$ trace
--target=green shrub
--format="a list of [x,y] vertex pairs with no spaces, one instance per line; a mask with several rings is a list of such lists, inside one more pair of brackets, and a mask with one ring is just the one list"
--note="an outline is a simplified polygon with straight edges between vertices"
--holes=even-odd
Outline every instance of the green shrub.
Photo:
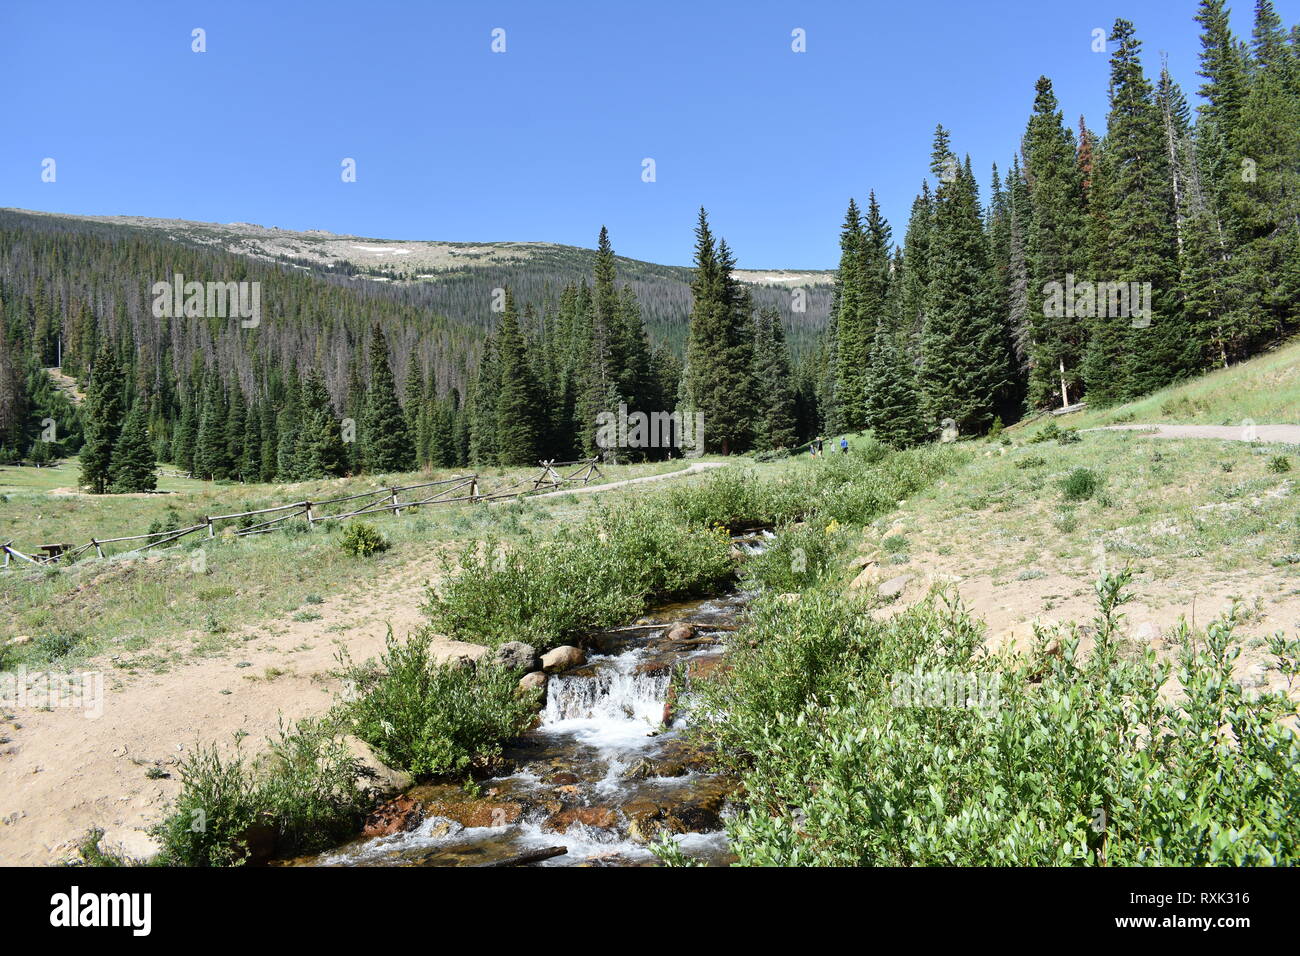
[[1291,464],[1289,458],[1284,455],[1276,455],[1271,457],[1268,463],[1268,471],[1279,474],[1291,471]]
[[376,667],[354,666],[344,658],[345,677],[355,685],[354,698],[343,705],[343,713],[359,737],[376,748],[385,761],[420,777],[464,773],[474,765],[489,762],[500,753],[501,743],[522,733],[536,716],[535,699],[518,693],[518,674],[481,659],[475,666],[434,661],[429,652],[432,632],[418,632],[402,643],[395,639],[390,628],[385,652]]
[[242,864],[249,855],[247,835],[258,816],[255,787],[242,750],[237,750],[232,758],[223,758],[218,748],[200,746],[182,761],[178,769],[182,784],[182,791],[169,815],[154,831],[161,844],[160,861],[168,865],[187,866],[230,866]]
[[1049,421],[1045,426],[1032,436],[1029,440],[1030,443],[1039,443],[1060,438],[1061,432],[1059,426],[1053,421]]
[[223,758],[216,747],[199,747],[178,767],[183,789],[168,817],[153,830],[162,845],[159,863],[182,866],[235,866],[248,860],[250,832],[254,826],[267,828],[278,855],[319,851],[355,833],[367,809],[364,796],[356,786],[358,767],[342,743],[332,735],[330,725],[303,722],[290,729],[282,727],[264,757],[250,763],[239,746],[230,758]]
[[728,582],[734,571],[727,535],[719,529],[683,526],[662,504],[647,502],[601,513],[574,530],[565,530],[552,542],[525,541],[508,554],[500,542],[488,541],[465,550],[441,587],[430,589],[427,610],[434,626],[444,634],[493,646],[517,639],[543,650],[569,642],[599,628],[621,623],[653,604],[709,593]]
[[[1174,669],[1146,649],[1138,657],[1120,653],[1127,572],[1098,581],[1099,614],[1092,624],[1096,647],[1084,657],[1077,631],[1062,635],[1057,652],[1047,653],[1045,635],[1029,658],[991,659],[982,651],[983,628],[954,603],[924,602],[887,621],[873,618],[868,602],[814,592],[793,606],[760,601],[732,648],[728,672],[696,688],[706,717],[692,731],[700,742],[716,745],[723,764],[743,774],[745,804],[727,824],[731,847],[743,865],[1133,865],[1294,864],[1300,861],[1300,743],[1282,722],[1296,707],[1281,694],[1246,696],[1233,680],[1232,617],[1213,623],[1203,635],[1176,634],[1183,651],[1176,671],[1186,695],[1169,700],[1160,694]],[[911,698],[904,692],[914,675],[943,676],[980,674],[994,692],[978,702]],[[1300,642],[1276,639],[1269,645],[1285,675],[1295,676]]]
[[339,538],[339,545],[345,553],[358,557],[367,557],[373,554],[385,551],[390,547],[388,540],[373,525],[363,522],[354,522],[347,525]]
[[1101,477],[1090,469],[1083,467],[1078,467],[1069,473],[1061,482],[1062,491],[1066,500],[1074,502],[1087,500],[1093,497],[1103,484]]
[[1017,469],[1026,470],[1041,467],[1046,465],[1046,459],[1041,456],[1035,455],[1030,455],[1016,461],[1015,466]]
[[835,564],[835,559],[846,546],[847,532],[813,515],[804,525],[781,527],[765,550],[748,558],[742,568],[742,580],[745,587],[751,589],[762,588],[779,593],[800,591],[815,586],[828,577]]

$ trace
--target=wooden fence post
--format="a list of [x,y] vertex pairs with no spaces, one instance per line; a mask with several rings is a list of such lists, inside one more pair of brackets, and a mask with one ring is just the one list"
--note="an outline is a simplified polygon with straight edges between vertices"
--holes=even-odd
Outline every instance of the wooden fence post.
[[213,521],[209,516],[205,516],[204,520],[207,526],[208,536],[211,540],[215,535]]
[[392,502],[391,508],[395,516],[400,516],[401,511],[398,507],[398,493],[399,489],[395,487],[390,489]]
[[311,531],[313,527],[313,523],[314,519],[311,500],[304,501],[304,512],[308,522],[308,530]]
[[104,552],[102,548],[95,538],[92,537],[90,542],[95,548],[99,557],[101,558],[105,557]]

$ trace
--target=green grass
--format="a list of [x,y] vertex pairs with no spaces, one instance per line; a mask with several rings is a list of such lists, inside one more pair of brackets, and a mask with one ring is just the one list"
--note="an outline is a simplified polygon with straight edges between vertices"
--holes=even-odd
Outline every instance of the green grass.
[[[137,556],[120,555],[45,568],[15,566],[0,574],[0,642],[22,634],[33,642],[7,649],[2,666],[41,665],[50,659],[43,641],[75,639],[75,649],[61,655],[61,663],[71,667],[98,655],[111,657],[111,666],[127,671],[159,672],[193,656],[225,655],[240,645],[240,627],[262,621],[283,621],[305,604],[396,572],[414,562],[436,566],[438,553],[457,553],[465,541],[495,540],[516,541],[550,537],[563,527],[580,522],[609,495],[620,500],[645,496],[653,486],[639,485],[598,495],[575,495],[471,505],[434,506],[370,518],[392,547],[361,562],[339,549],[337,525],[237,538],[222,535],[210,540],[196,535]],[[130,531],[166,516],[169,505],[215,514],[242,503],[281,502],[307,492],[341,494],[378,484],[372,478],[291,486],[207,486],[197,497],[37,496],[19,510],[16,498],[0,504],[0,514],[41,514],[52,508],[86,533],[94,516],[103,510]],[[683,468],[679,461],[604,468],[608,481]],[[508,484],[524,471],[495,470],[490,480]]]
[[[1300,420],[1300,340],[1227,369],[1215,371],[1194,379],[1168,387],[1136,401],[1110,408],[1091,408],[1054,419],[1059,427],[1085,428],[1124,423],[1177,423],[1239,425],[1245,418],[1260,424],[1294,423]],[[1040,421],[1012,429],[1012,433],[1040,428],[1044,424]]]

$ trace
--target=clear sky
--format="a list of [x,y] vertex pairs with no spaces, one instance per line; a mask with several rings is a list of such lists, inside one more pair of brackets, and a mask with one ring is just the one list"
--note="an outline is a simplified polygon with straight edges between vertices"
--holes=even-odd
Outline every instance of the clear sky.
[[[137,215],[321,229],[372,237],[453,240],[540,240],[591,246],[603,222],[623,256],[689,265],[695,211],[702,203],[745,267],[832,268],[838,263],[837,233],[847,200],[875,190],[900,242],[912,199],[926,173],[934,125],[942,121],[986,183],[991,162],[1005,169],[1022,134],[1039,74],[1050,75],[1071,123],[1083,112],[1095,129],[1104,125],[1108,57],[1091,51],[1092,30],[1123,16],[1136,23],[1149,76],[1158,72],[1161,50],[1190,97],[1198,84],[1196,0],[863,0],[859,2],[558,2],[399,2],[395,0],[258,2],[0,0],[0,62],[5,106],[0,145],[0,205],[82,214]],[[1248,37],[1254,2],[1236,0],[1233,27]],[[1286,24],[1300,21],[1300,0],[1276,0]],[[356,159],[356,183],[341,182],[342,159]],[[206,53],[192,52],[192,29],[206,30]],[[56,160],[56,182],[41,182],[42,160]],[[794,29],[805,30],[806,53],[792,52]],[[495,28],[505,30],[505,53],[491,51]],[[656,182],[642,182],[645,158],[654,159]]]

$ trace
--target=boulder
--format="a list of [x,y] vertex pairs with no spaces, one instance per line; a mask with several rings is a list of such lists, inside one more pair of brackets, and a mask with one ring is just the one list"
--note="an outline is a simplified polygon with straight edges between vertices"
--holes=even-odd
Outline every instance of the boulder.
[[558,647],[544,654],[541,659],[542,669],[548,674],[561,672],[582,666],[586,661],[586,657],[583,651],[576,647],[567,645]]
[[689,640],[694,637],[696,632],[694,626],[685,622],[676,622],[667,631],[665,635],[666,640],[673,641],[680,641]]
[[911,579],[911,575],[905,574],[893,578],[879,585],[878,592],[881,596],[889,598],[895,598],[902,594],[908,583]]
[[864,568],[854,579],[849,585],[850,589],[858,590],[866,588],[877,582],[881,576],[881,571],[878,565],[869,565]]
[[377,756],[369,745],[354,735],[347,735],[340,739],[358,768],[357,787],[377,798],[391,797],[411,787],[413,782],[411,775],[403,771],[388,767]]
[[517,641],[510,641],[497,648],[493,656],[494,662],[505,668],[526,673],[536,671],[538,664],[538,656],[536,650],[533,646]]
[[867,554],[861,554],[853,558],[850,562],[849,567],[854,570],[861,569],[879,562],[879,552],[872,552]]
[[128,861],[143,863],[153,860],[161,850],[161,846],[155,837],[146,831],[128,827],[106,829],[99,840],[98,845],[101,851]]
[[29,644],[32,639],[29,635],[19,635],[8,640],[7,644],[14,646]]
[[548,678],[544,672],[540,671],[534,671],[525,675],[520,681],[518,687],[518,691],[522,694],[537,690],[541,690],[540,699],[541,703],[545,701],[546,689]]
[[421,803],[406,795],[402,795],[378,807],[367,816],[364,824],[363,835],[367,837],[385,836],[400,832],[407,832],[416,828],[424,819],[424,808]]
[[616,826],[618,822],[618,812],[611,807],[574,807],[559,812],[548,818],[543,825],[543,830],[551,832],[565,832],[572,826],[576,824],[584,826],[604,829]]

